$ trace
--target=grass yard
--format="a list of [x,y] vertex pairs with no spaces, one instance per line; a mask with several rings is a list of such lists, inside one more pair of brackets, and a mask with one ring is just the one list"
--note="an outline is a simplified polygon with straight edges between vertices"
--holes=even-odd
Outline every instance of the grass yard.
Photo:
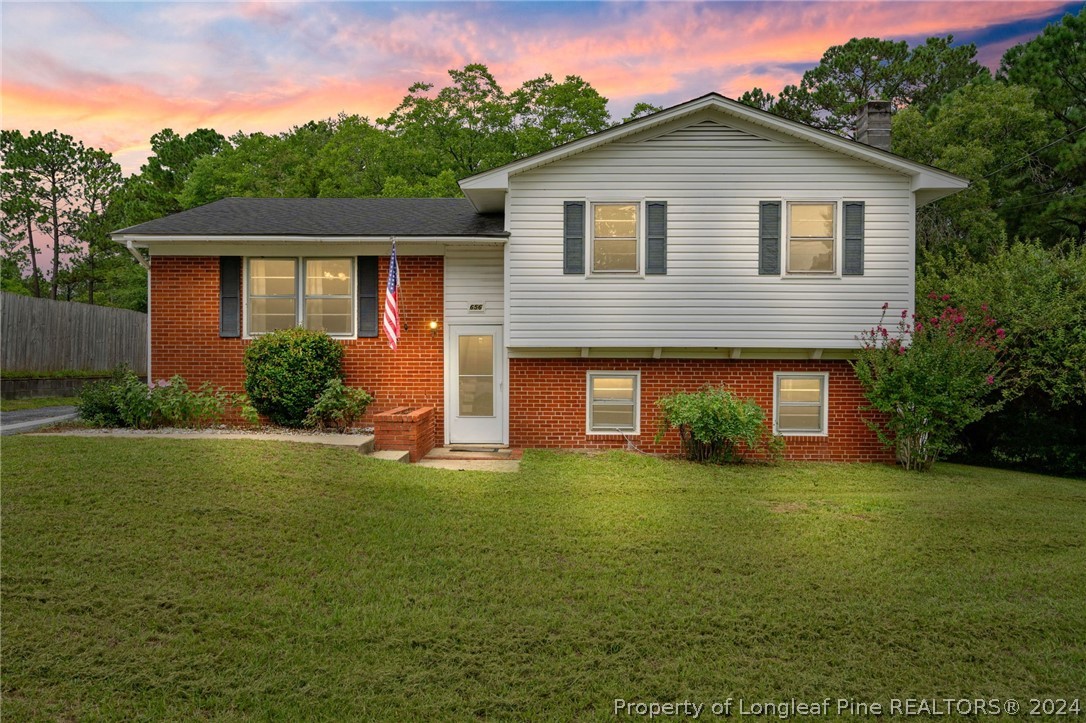
[[877,466],[793,465],[720,469],[617,453],[594,457],[530,451],[518,475],[448,472],[370,461],[351,451],[256,442],[24,437],[3,438],[2,500],[3,712],[5,720],[255,719],[612,719],[613,701],[814,701],[828,697],[887,703],[890,698],[1086,698],[1086,482],[948,464],[926,477]]
[[40,397],[42,398],[20,399],[10,399],[0,400],[0,412],[5,412],[36,409],[53,406],[75,406],[78,402],[78,397]]

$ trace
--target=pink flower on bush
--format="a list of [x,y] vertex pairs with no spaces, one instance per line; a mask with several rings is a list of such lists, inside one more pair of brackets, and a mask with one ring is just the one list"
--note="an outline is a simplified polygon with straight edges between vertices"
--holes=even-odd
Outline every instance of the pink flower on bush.
[[1006,334],[1005,330],[1003,328],[999,328],[996,330],[996,334],[997,338],[1001,340],[1005,338]]
[[942,301],[945,302],[949,302],[951,298],[949,294],[944,294],[942,297]]
[[882,306],[882,310],[884,311],[888,309],[889,303],[890,302],[884,302],[884,303]]
[[994,384],[994,376],[989,374],[986,378],[986,384],[990,385]]

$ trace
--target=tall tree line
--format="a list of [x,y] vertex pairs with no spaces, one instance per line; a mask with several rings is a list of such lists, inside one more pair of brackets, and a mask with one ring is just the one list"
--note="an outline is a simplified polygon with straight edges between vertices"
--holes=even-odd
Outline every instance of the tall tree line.
[[[0,181],[0,230],[3,234],[4,257],[3,280],[5,289],[23,287],[34,295],[58,298],[64,276],[78,268],[84,278],[91,303],[102,269],[116,253],[108,241],[108,205],[121,180],[121,171],[108,152],[87,147],[70,136],[53,130],[47,133],[32,130],[27,136],[17,131],[1,131],[0,150],[4,158],[4,167]],[[43,250],[51,260],[46,268],[40,268],[38,257]],[[29,276],[24,279],[20,270],[29,265]],[[61,262],[64,255],[71,256],[67,263]],[[83,244],[73,243],[72,239],[81,239]]]

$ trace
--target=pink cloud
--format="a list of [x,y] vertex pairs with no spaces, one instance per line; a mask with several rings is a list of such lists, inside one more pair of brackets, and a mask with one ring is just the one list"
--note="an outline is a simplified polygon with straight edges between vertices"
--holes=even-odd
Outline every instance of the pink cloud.
[[[528,65],[549,68],[554,74],[577,73],[589,79],[600,91],[614,99],[631,99],[657,83],[664,92],[678,86],[680,76],[696,77],[708,69],[734,67],[740,76],[753,66],[808,62],[814,64],[829,45],[842,44],[854,36],[903,37],[946,34],[951,27],[960,30],[985,27],[993,22],[991,3],[912,3],[784,4],[776,15],[753,15],[750,6],[719,4],[704,6],[678,3],[649,6],[629,15],[617,26],[609,26],[605,43],[595,42],[596,37],[586,30],[561,35],[562,41],[530,31],[515,32],[505,39],[518,50],[511,62],[492,64],[491,69],[504,76],[529,77]],[[1058,2],[999,3],[1000,23],[1043,16],[1064,5]],[[774,91],[795,79],[793,75],[762,76],[765,86]]]
[[[396,107],[414,80],[445,84],[448,69],[474,62],[485,62],[506,89],[548,72],[557,78],[578,74],[612,100],[617,114],[639,100],[673,103],[713,90],[735,97],[755,85],[774,93],[800,76],[796,68],[814,64],[827,47],[857,36],[911,38],[974,30],[1051,15],[1063,2],[690,3],[604,4],[561,15],[534,4],[403,6],[251,2],[138,5],[130,16],[108,15],[113,6],[80,6],[67,14],[60,5],[5,5],[2,91],[5,128],[57,128],[117,153],[127,171],[137,170],[151,135],[166,126],[183,133],[202,126],[229,134],[236,130],[276,132],[311,119],[331,117],[342,111],[378,118]],[[104,48],[86,41],[88,27],[110,39]],[[994,47],[983,48],[981,59],[989,63],[999,59]]]

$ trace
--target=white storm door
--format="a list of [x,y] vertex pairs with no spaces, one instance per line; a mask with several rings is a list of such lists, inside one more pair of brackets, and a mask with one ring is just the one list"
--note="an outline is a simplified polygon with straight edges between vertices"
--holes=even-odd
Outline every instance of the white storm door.
[[504,386],[502,356],[502,327],[493,325],[483,326],[453,326],[451,332],[451,394],[449,438],[450,443],[502,444],[503,430]]

